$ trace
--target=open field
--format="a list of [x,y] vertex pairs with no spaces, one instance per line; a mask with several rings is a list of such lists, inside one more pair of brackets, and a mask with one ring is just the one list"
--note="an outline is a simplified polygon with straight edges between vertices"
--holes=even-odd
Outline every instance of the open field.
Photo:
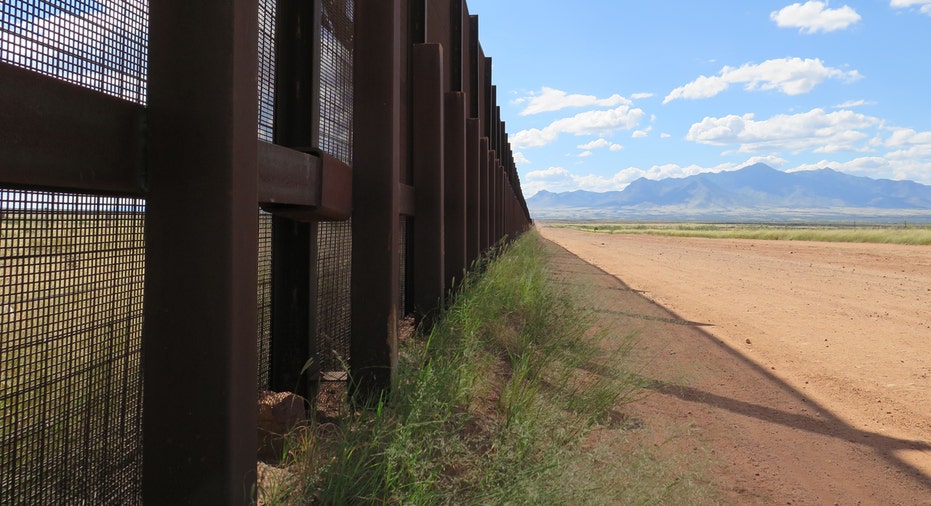
[[[735,493],[739,503],[767,504],[773,497],[794,504],[847,504],[865,498],[863,504],[931,504],[931,247],[910,245],[692,238],[627,234],[594,234],[563,228],[542,227],[542,235],[620,279],[627,286],[664,307],[695,332],[686,336],[672,331],[643,344],[654,347],[653,374],[667,381],[683,379],[683,389],[662,389],[644,408],[645,417],[656,416],[695,424],[696,447],[705,443],[720,460],[721,487]],[[871,497],[869,490],[885,491]]]
[[794,240],[807,241],[931,245],[931,224],[909,225],[907,221],[899,224],[879,224],[859,225],[855,223],[823,224],[762,224],[647,222],[553,222],[548,224],[554,228],[567,227],[584,231],[611,234],[638,234],[691,237],[774,240]]

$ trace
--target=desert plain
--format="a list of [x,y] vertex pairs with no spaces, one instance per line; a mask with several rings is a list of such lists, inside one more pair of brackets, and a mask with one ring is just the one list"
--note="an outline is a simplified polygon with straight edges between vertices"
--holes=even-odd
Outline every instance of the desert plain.
[[721,482],[736,503],[827,504],[931,504],[931,246],[694,238],[585,232],[539,225],[541,235],[620,281],[626,287],[669,311],[677,321],[688,322],[693,334],[660,331],[643,337],[650,354],[646,373],[683,386],[677,390],[665,388],[634,407],[647,422],[687,424],[690,432],[677,447],[705,448]]

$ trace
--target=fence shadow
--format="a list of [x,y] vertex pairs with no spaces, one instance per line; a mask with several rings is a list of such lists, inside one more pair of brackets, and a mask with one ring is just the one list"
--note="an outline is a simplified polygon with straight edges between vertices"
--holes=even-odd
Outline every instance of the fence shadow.
[[[931,452],[931,442],[898,438],[855,427],[846,422],[825,406],[812,400],[808,396],[712,334],[705,328],[714,326],[708,323],[698,324],[691,322],[633,290],[620,279],[597,266],[591,264],[562,246],[546,239],[546,246],[557,252],[560,258],[572,260],[554,259],[559,271],[563,272],[563,267],[572,266],[567,271],[577,275],[596,275],[604,286],[597,286],[616,296],[636,297],[658,310],[663,316],[641,315],[634,311],[594,311],[612,313],[633,318],[647,319],[672,324],[686,325],[709,346],[721,350],[739,363],[740,367],[745,368],[785,395],[804,400],[811,411],[818,413],[819,417],[785,411],[761,404],[738,399],[682,384],[641,376],[643,386],[651,391],[763,421],[769,423],[849,442],[854,445],[867,448],[912,481],[927,490],[931,490],[931,475],[895,455],[901,451]],[[596,364],[585,368],[596,375],[601,373]],[[579,264],[587,265],[588,269],[580,269]]]

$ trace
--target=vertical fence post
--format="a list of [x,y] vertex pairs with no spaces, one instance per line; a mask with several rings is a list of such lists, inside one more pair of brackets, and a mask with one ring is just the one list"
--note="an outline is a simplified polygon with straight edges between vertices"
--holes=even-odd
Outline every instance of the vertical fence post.
[[444,274],[444,138],[444,119],[442,74],[443,64],[442,46],[438,44],[415,44],[412,53],[412,158],[415,193],[414,244],[413,250],[414,264],[414,308],[418,318],[426,318],[429,322],[436,310],[440,309],[445,291]]
[[149,195],[146,202],[146,267],[143,357],[144,387],[143,456],[143,501],[150,504],[249,504],[253,499],[256,462],[256,399],[257,187],[257,0],[168,0],[150,3],[149,88]]
[[[317,224],[300,222],[281,216],[274,216],[272,232],[272,310],[270,356],[270,389],[278,391],[293,391],[307,399],[313,398],[311,378],[318,376],[318,365],[314,364],[305,374],[301,374],[304,364],[317,353],[315,334],[317,289],[315,266],[317,255]],[[319,136],[319,75],[320,3],[295,0],[277,0],[275,126],[274,143],[307,152],[317,145]]]
[[490,181],[491,167],[493,160],[493,155],[489,148],[488,137],[482,137],[479,142],[480,146],[479,152],[480,164],[480,209],[481,249],[484,254],[491,245],[490,215],[491,193],[492,186]]
[[461,92],[446,93],[445,102],[446,115],[445,140],[446,157],[445,162],[445,192],[446,196],[445,217],[445,240],[446,276],[447,286],[451,288],[463,279],[464,273],[468,266],[466,258],[466,194],[467,188],[465,168],[466,157],[465,98]]
[[353,210],[352,235],[351,330],[352,334],[350,364],[353,395],[357,398],[375,393],[389,386],[397,357],[400,246],[399,215],[399,186],[401,150],[401,14],[401,0],[356,0],[354,15],[354,59]]
[[467,265],[471,267],[481,254],[480,227],[481,214],[480,209],[480,170],[481,166],[479,158],[480,150],[479,141],[480,133],[479,121],[475,118],[468,118],[466,131],[467,135],[467,146],[466,150],[467,156],[466,170],[467,204]]

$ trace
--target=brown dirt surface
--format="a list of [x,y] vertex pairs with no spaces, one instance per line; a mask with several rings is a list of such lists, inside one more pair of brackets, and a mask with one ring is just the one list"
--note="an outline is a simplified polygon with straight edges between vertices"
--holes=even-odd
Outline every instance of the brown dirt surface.
[[653,392],[624,410],[642,421],[641,442],[677,458],[689,453],[707,465],[704,472],[729,504],[931,505],[931,247],[921,246],[686,238],[599,234],[541,226],[542,236],[563,247],[552,246],[554,276],[585,291],[595,313],[610,317],[618,332],[636,331],[638,367]]

